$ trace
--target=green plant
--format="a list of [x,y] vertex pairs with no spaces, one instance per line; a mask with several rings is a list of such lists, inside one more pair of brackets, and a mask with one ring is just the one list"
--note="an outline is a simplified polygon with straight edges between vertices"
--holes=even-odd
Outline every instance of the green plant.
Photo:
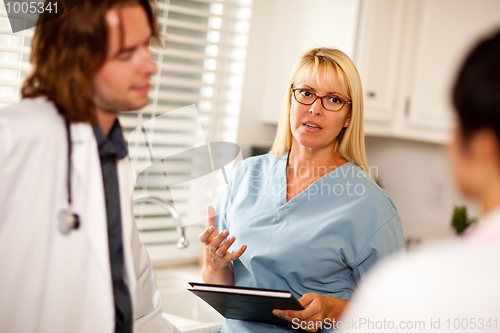
[[456,230],[457,234],[461,234],[472,224],[476,222],[476,219],[469,219],[467,215],[467,208],[464,206],[455,206],[452,218],[452,227]]

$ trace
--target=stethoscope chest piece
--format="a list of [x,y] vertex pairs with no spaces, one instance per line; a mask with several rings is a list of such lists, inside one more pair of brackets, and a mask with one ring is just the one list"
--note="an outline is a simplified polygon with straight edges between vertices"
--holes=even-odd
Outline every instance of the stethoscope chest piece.
[[66,235],[73,229],[78,229],[80,224],[79,218],[78,215],[73,213],[69,210],[64,210],[59,213],[58,218],[59,222],[58,227],[62,234]]

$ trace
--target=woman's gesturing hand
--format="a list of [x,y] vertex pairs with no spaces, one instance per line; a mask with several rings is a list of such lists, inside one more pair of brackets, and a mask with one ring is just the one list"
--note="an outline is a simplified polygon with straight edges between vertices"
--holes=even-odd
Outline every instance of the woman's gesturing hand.
[[234,253],[228,252],[229,247],[234,243],[235,237],[233,236],[228,239],[222,244],[221,244],[224,240],[229,235],[229,231],[225,230],[220,233],[219,234],[215,226],[215,212],[212,206],[208,206],[207,211],[208,217],[205,231],[200,234],[199,239],[205,246],[204,265],[214,271],[224,267],[230,265],[232,261],[238,259],[246,250],[247,246],[243,245],[236,251]]
[[306,308],[303,310],[273,310],[273,314],[281,318],[291,322],[295,325],[308,332],[317,332],[321,327],[316,323],[320,322],[324,322],[326,318],[333,320],[338,320],[349,302],[349,301],[315,293],[306,293],[298,301]]

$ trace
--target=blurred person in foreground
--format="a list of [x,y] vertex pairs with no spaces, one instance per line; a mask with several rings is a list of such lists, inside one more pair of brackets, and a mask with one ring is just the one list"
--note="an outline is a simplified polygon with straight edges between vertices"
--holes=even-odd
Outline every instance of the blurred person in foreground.
[[479,200],[484,208],[477,227],[460,240],[422,249],[405,258],[393,258],[376,267],[360,289],[351,306],[342,318],[342,326],[351,330],[383,332],[387,331],[450,332],[500,332],[500,122],[500,30],[495,35],[480,42],[468,56],[457,77],[453,92],[453,103],[458,117],[459,123],[449,150],[455,178],[459,188],[463,194]]
[[[135,183],[118,115],[118,111],[137,110],[147,105],[150,79],[157,67],[150,57],[149,48],[151,39],[158,39],[155,16],[149,0],[82,0],[76,7],[60,17],[36,27],[32,47],[31,61],[33,68],[22,88],[22,101],[0,111],[0,332],[61,332],[179,332],[162,315],[162,303],[147,251],[140,241],[132,210],[132,196]],[[68,227],[66,218],[71,211],[79,216],[79,222]]]

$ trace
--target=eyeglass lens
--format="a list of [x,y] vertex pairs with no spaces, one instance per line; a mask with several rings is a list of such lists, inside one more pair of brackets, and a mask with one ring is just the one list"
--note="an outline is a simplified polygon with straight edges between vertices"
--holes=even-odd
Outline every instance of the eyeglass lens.
[[[338,111],[344,106],[345,102],[337,96],[333,95],[327,95],[321,99],[323,107],[324,107],[328,110],[333,111]],[[317,95],[313,92],[309,90],[305,89],[294,90],[294,96],[297,101],[304,104],[308,105],[313,104],[316,99],[317,99]]]

